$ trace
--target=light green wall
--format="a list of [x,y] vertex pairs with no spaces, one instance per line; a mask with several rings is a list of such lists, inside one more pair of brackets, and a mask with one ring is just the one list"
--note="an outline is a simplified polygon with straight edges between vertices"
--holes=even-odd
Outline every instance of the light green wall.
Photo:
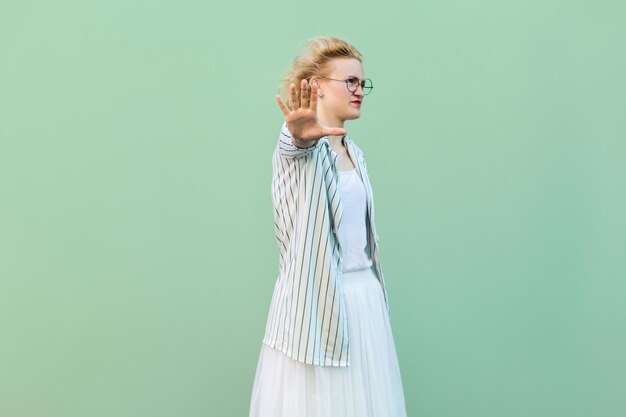
[[228,2],[174,1],[2,2],[0,10],[0,415],[4,417],[247,417],[250,392],[278,263],[270,197],[271,157],[283,116],[274,99],[278,82],[304,39],[318,35],[343,36],[365,55],[364,69],[376,89],[364,102],[361,119],[345,126],[366,155],[376,198],[377,226],[409,416],[417,417],[614,417],[626,415],[626,92],[625,3],[614,1],[539,1]]

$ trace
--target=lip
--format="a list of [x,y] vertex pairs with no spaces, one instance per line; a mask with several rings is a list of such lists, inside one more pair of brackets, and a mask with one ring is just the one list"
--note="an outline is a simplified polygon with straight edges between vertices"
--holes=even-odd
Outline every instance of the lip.
[[357,100],[355,100],[350,103],[352,103],[360,106],[361,105],[361,101]]

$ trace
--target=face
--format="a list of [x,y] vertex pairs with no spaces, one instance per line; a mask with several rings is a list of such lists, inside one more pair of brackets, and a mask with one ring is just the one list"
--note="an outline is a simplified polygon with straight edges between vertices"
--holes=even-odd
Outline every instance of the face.
[[315,78],[319,86],[318,94],[324,95],[318,98],[317,110],[319,119],[325,124],[332,126],[343,126],[343,121],[355,119],[359,118],[361,113],[361,107],[364,95],[360,86],[353,92],[349,91],[344,80],[352,76],[356,76],[360,80],[364,80],[364,74],[361,62],[353,58],[335,58],[329,62],[329,67],[330,71],[328,78],[336,79]]

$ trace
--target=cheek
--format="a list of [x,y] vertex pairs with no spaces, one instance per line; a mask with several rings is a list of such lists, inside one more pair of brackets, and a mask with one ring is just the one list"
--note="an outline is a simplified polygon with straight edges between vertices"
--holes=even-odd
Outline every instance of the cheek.
[[349,102],[349,98],[351,94],[344,85],[338,83],[336,84],[340,84],[336,86],[332,86],[334,87],[330,93],[333,99],[333,101],[338,103],[345,102],[347,99]]
[[344,107],[350,104],[350,95],[348,91],[346,90],[345,92],[341,92],[335,95],[334,102],[337,107]]

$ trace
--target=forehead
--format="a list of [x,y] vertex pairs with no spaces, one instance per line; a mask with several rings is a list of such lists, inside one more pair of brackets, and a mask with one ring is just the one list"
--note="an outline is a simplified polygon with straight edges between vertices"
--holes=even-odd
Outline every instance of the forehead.
[[335,58],[330,61],[330,77],[346,77],[350,75],[355,75],[360,78],[364,78],[364,73],[362,65],[360,61],[354,58]]

